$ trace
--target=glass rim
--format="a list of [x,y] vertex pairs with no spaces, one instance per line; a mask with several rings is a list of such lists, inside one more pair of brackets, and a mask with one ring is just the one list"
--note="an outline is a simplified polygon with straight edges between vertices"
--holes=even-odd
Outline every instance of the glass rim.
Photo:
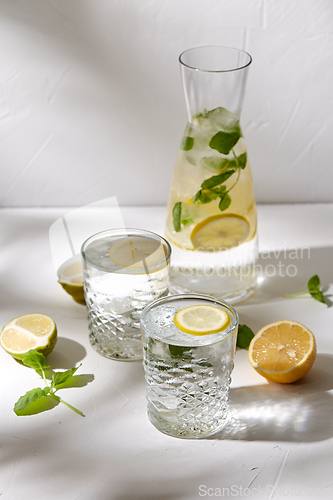
[[148,312],[155,307],[161,304],[166,303],[173,301],[190,299],[195,300],[195,299],[217,304],[222,306],[230,312],[234,319],[233,322],[231,317],[231,322],[225,330],[208,335],[211,336],[217,336],[222,334],[227,335],[228,333],[228,338],[235,333],[239,324],[239,316],[235,308],[230,304],[222,299],[218,299],[215,297],[203,294],[190,293],[181,294],[169,295],[155,300],[146,305],[142,311],[140,317],[140,326],[144,329],[143,321]]
[[166,247],[165,262],[169,261],[171,256],[171,252],[172,252],[170,243],[162,236],[154,232],[147,230],[143,229],[131,228],[116,228],[114,229],[109,229],[98,232],[88,237],[82,244],[80,250],[81,257],[90,265],[94,265],[85,256],[84,252],[89,244],[91,242],[95,239],[98,239],[104,235],[113,235],[126,236],[130,237],[131,235],[136,236],[142,235],[147,237],[152,236],[157,239]]
[[[180,54],[179,59],[180,64],[188,69],[200,72],[207,73],[227,73],[236,71],[244,69],[248,67],[252,62],[252,57],[247,51],[233,47],[226,46],[212,45],[206,46],[200,46],[187,49]],[[182,60],[182,56],[192,51],[200,50],[201,49],[221,49],[229,51],[238,52],[247,55],[249,59],[247,63],[240,66],[237,66],[233,68],[228,69],[214,70],[205,69],[194,66],[187,64]]]

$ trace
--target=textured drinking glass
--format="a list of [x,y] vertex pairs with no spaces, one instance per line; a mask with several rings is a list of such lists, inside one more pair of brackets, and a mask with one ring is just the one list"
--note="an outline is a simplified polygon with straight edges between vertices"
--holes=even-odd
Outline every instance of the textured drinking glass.
[[[173,436],[185,438],[200,438],[214,434],[222,429],[228,423],[228,402],[238,326],[238,314],[228,303],[204,295],[192,294],[170,296],[157,300],[145,308],[141,316],[141,323],[144,351],[144,364],[146,383],[148,416],[153,425],[163,433]],[[217,333],[206,335],[194,335],[185,333],[177,328],[174,322],[174,317],[179,310],[194,305],[210,305],[221,309],[229,315],[230,323],[225,329]]]
[[83,243],[81,250],[83,265],[85,299],[87,306],[90,343],[96,351],[107,358],[128,361],[142,360],[142,345],[140,329],[140,315],[145,306],[149,303],[168,294],[168,271],[171,249],[167,241],[155,233],[134,229],[117,229],[102,232],[92,236]]

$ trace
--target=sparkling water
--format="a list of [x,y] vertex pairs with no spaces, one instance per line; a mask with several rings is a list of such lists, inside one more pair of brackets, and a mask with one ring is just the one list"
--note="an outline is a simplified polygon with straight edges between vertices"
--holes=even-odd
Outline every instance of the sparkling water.
[[94,349],[104,356],[112,359],[131,360],[142,359],[142,345],[140,327],[140,314],[146,305],[156,299],[168,295],[168,270],[166,262],[157,269],[133,269],[115,264],[109,256],[110,248],[120,240],[110,240],[109,235],[104,238],[99,238],[98,244],[87,247],[84,254],[84,277],[85,297],[87,306],[90,342]]
[[[219,302],[208,302],[202,299],[184,298],[189,296],[184,295],[161,300],[159,305],[153,306],[144,313],[141,320],[144,346],[144,364],[147,387],[147,403],[149,420],[161,431],[170,435],[186,438],[196,438],[211,435],[222,429],[227,424],[229,392],[236,340],[237,318],[228,306],[224,306]],[[180,309],[199,303],[209,303],[226,311],[230,317],[231,323],[225,331],[211,335],[195,336],[181,332],[174,324],[174,316]]]

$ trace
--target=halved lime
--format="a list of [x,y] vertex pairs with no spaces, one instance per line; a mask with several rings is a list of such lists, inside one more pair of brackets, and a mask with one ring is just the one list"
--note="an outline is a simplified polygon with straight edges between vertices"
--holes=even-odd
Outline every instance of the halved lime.
[[195,305],[184,308],[178,311],[174,318],[174,322],[177,328],[185,333],[196,335],[206,335],[220,332],[226,329],[229,325],[231,321],[229,316],[226,311],[217,307],[209,305]]
[[0,335],[0,343],[3,348],[16,359],[21,359],[22,355],[26,353],[31,349],[38,351],[46,356],[51,353],[57,341],[57,328],[53,319],[45,314],[37,313],[32,313],[15,318],[9,322],[3,329]]
[[58,273],[58,280],[61,285],[66,292],[71,295],[74,300],[80,304],[85,305],[84,289],[83,284],[83,272],[81,260],[79,261],[77,257],[76,260],[71,259],[67,261],[59,268]]

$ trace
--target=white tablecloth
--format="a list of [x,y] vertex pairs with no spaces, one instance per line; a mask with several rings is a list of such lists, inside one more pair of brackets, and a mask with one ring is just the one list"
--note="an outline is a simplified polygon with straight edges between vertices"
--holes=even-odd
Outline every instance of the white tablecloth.
[[[150,423],[146,415],[144,375],[141,363],[126,363],[107,360],[95,352],[89,344],[85,308],[77,304],[65,293],[57,282],[49,248],[48,231],[52,223],[71,209],[0,209],[1,235],[1,290],[0,327],[16,316],[31,312],[42,312],[54,318],[58,326],[59,340],[48,360],[53,369],[66,369],[83,362],[78,374],[94,374],[95,380],[83,387],[62,390],[63,398],[83,411],[87,417],[82,418],[62,405],[37,415],[17,417],[12,410],[15,401],[28,390],[44,385],[35,372],[17,363],[4,350],[0,352],[1,397],[0,402],[0,495],[3,500],[57,499],[66,500],[122,500],[129,499],[152,500],[191,500],[202,497],[301,498],[333,498],[333,309],[307,296],[285,300],[281,295],[306,289],[307,279],[318,273],[328,294],[333,293],[333,205],[273,205],[258,207],[260,248],[261,282],[257,292],[251,299],[237,307],[241,321],[256,331],[269,322],[289,318],[303,323],[313,331],[317,339],[318,355],[311,372],[298,383],[282,386],[268,383],[253,370],[248,361],[246,351],[237,350],[230,397],[231,423],[227,429],[213,438],[201,440],[182,440],[162,435]],[[126,226],[148,229],[163,234],[165,207],[129,207],[121,209]]]

